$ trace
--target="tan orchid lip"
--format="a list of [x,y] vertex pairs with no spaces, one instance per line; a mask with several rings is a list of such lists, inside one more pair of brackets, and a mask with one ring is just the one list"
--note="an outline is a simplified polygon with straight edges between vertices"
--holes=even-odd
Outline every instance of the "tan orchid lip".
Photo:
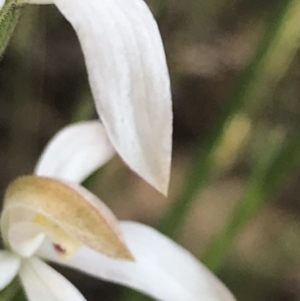
[[86,245],[91,248],[107,256],[120,259],[134,261],[134,257],[126,246],[122,237],[117,219],[109,212],[109,218],[107,210],[101,211],[98,207],[94,207],[80,192],[73,189],[67,184],[54,179],[44,177],[32,176],[24,176],[17,179],[9,185],[5,197],[5,208],[18,205],[27,207],[37,212],[34,222],[44,227],[50,233],[49,237],[54,239],[53,243],[66,250],[66,257],[72,254],[82,244]]

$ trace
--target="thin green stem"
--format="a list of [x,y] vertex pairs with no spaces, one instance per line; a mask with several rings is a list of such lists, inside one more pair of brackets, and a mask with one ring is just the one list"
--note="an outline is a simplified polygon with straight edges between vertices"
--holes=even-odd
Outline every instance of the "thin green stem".
[[202,259],[205,264],[212,270],[216,270],[220,267],[226,256],[232,244],[238,235],[255,215],[263,204],[268,200],[275,199],[274,197],[278,190],[283,184],[286,179],[300,163],[300,135],[298,134],[287,143],[277,152],[276,149],[277,149],[276,145],[267,147],[253,172],[252,176],[249,182],[243,197],[234,211],[229,222],[217,236],[207,250]]
[[268,196],[265,189],[265,182],[269,174],[269,171],[272,167],[281,146],[281,142],[275,135],[271,135],[268,141],[264,144],[251,176],[246,185],[246,188],[244,194],[231,216],[229,221],[215,238],[204,254],[202,260],[210,269],[215,270],[220,266],[228,252],[234,240],[243,229],[248,222],[259,210]]
[[296,135],[291,138],[289,142],[284,145],[281,152],[277,155],[276,161],[271,167],[265,180],[264,185],[264,189],[266,194],[271,196],[275,194],[280,186],[280,184],[283,184],[289,174],[294,171],[295,168],[300,165],[300,135],[297,130]]

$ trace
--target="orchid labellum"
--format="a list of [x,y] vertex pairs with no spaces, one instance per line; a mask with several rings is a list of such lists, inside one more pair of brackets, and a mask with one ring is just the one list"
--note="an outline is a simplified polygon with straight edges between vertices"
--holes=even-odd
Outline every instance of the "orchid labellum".
[[97,110],[112,143],[117,151],[130,168],[136,172],[163,194],[167,194],[170,174],[172,122],[172,113],[169,76],[163,46],[157,25],[149,9],[143,0],[16,0],[17,3],[47,4],[55,4],[59,10],[72,25],[79,37]]
[[18,274],[29,301],[81,301],[85,300],[81,293],[65,278],[44,262],[49,261],[73,268],[95,277],[130,287],[145,293],[158,300],[169,301],[233,301],[234,297],[218,279],[187,251],[152,228],[138,223],[126,221],[119,222],[108,208],[94,195],[78,184],[87,176],[102,165],[115,153],[100,122],[86,122],[67,127],[54,137],[43,153],[37,165],[34,175],[22,176],[10,184],[5,195],[4,207],[1,217],[1,230],[6,249],[0,252],[0,289],[5,288]]

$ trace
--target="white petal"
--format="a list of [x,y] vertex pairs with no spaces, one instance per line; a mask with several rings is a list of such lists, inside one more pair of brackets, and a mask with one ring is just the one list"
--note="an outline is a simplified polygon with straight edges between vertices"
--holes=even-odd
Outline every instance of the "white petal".
[[14,251],[23,257],[28,257],[32,256],[41,245],[44,239],[45,239],[45,235],[42,228],[37,225],[30,222],[20,222],[10,227],[8,234],[8,240],[10,245]]
[[223,284],[207,269],[196,259],[184,249],[152,228],[137,223],[129,222],[123,222],[122,226],[128,246],[135,258],[137,262],[126,262],[110,259],[85,247],[82,248],[67,262],[60,261],[54,253],[45,245],[38,251],[41,256],[45,258],[83,271],[96,277],[128,286],[146,293],[159,300],[168,301],[231,301],[235,300],[233,296]]
[[152,185],[165,194],[168,188],[170,170],[172,123],[172,113],[169,78],[163,46],[157,26],[150,11],[143,0],[55,0],[55,4],[75,29],[80,40],[87,66],[89,78],[97,109],[103,123],[114,146],[126,163],[136,172]]
[[51,140],[41,156],[34,173],[40,176],[45,176],[80,183],[98,168],[104,164],[114,155],[115,151],[110,143],[103,127],[100,122],[96,121],[78,123],[68,126],[56,134],[52,140]]
[[37,258],[32,258],[23,262],[20,272],[21,281],[25,290],[27,297],[29,301],[87,301],[76,288],[66,279],[64,277],[49,266]]
[[4,289],[13,279],[17,274],[20,266],[20,258],[12,253],[7,251],[0,251],[0,290]]

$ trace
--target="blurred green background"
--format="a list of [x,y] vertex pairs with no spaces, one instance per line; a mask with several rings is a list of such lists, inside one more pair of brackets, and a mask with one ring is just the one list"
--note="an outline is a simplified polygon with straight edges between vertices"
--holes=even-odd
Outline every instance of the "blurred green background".
[[[215,271],[241,301],[300,301],[300,196],[300,57],[299,53],[300,33],[300,1],[276,0],[255,1],[241,0],[151,0],[149,4],[159,24],[164,42],[172,81],[174,116],[174,140],[172,174],[169,197],[165,199],[129,170],[119,158],[114,158],[93,179],[90,187],[103,201],[109,205],[120,219],[129,219],[149,224],[172,236]],[[0,61],[0,188],[2,196],[8,183],[19,175],[31,173],[41,151],[51,136],[68,123],[90,118],[96,118],[84,63],[78,40],[72,28],[54,6],[32,6],[22,9],[21,17],[10,44]],[[100,300],[144,300],[119,287],[92,279],[75,272],[61,269],[79,288],[89,301]]]

